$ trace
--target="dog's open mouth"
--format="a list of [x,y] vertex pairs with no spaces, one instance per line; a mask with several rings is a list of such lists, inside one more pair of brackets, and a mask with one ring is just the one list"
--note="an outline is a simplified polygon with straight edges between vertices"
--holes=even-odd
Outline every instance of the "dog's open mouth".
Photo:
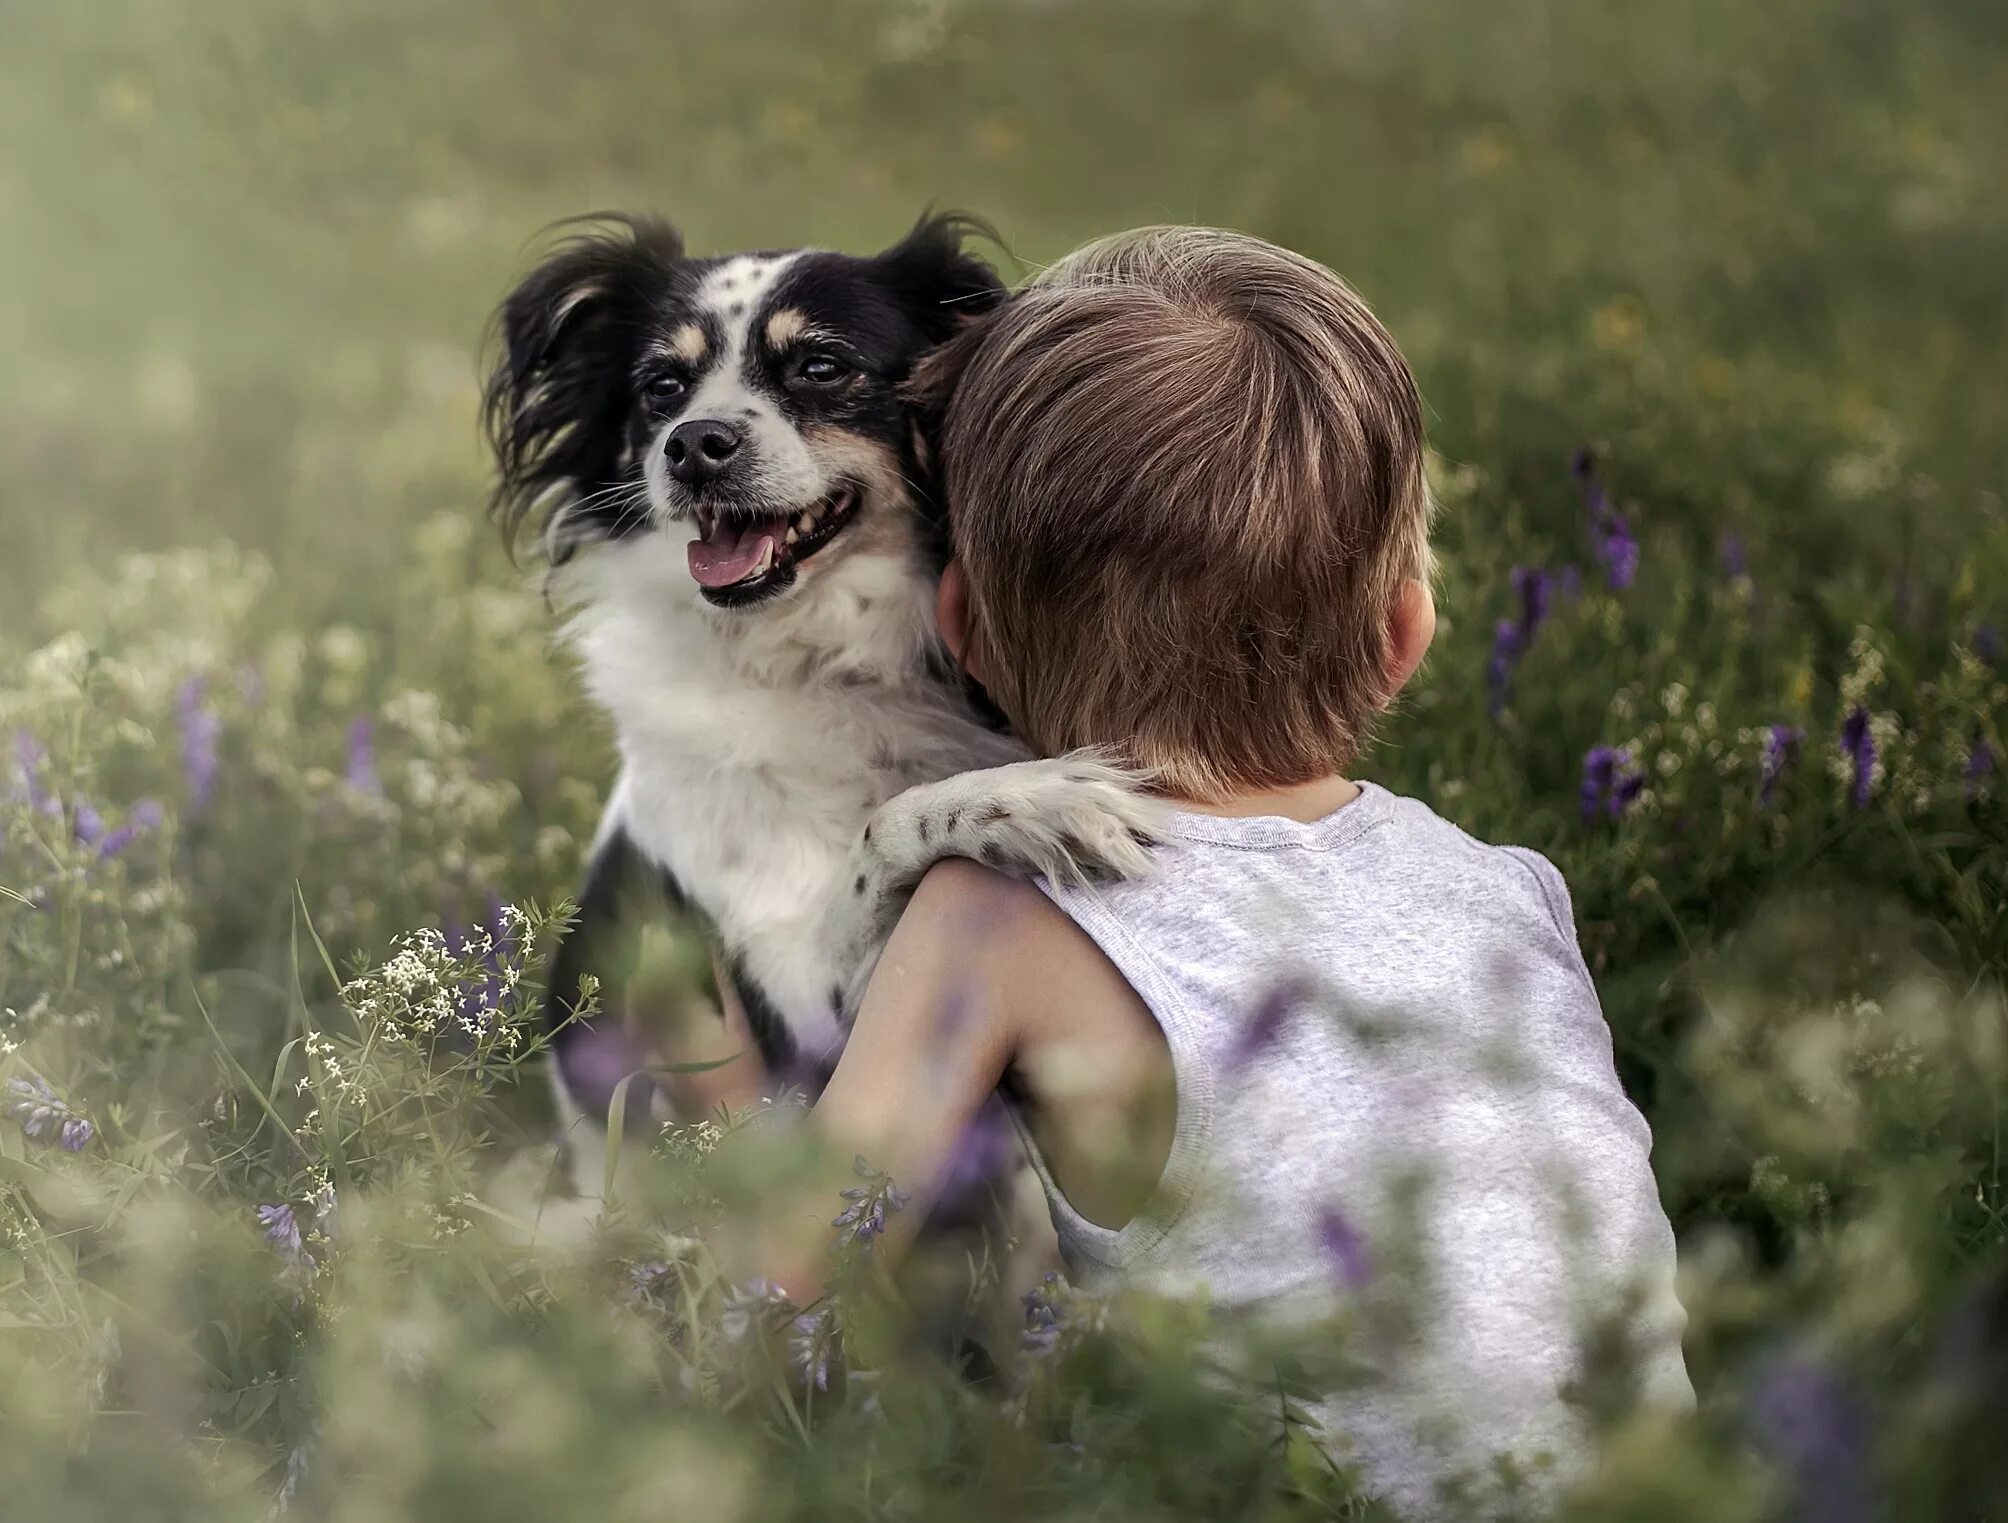
[[796,567],[836,537],[854,513],[859,499],[857,488],[846,483],[810,507],[788,514],[741,515],[698,506],[694,514],[699,537],[687,544],[689,571],[707,599],[724,607],[778,591],[793,581]]

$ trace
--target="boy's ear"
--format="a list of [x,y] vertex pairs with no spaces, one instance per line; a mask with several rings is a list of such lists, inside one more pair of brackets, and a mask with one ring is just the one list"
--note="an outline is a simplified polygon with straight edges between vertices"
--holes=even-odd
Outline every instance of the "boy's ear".
[[[632,411],[635,347],[641,340],[643,294],[682,258],[682,239],[668,223],[644,218],[598,213],[585,221],[599,225],[563,244],[509,294],[493,320],[501,344],[484,389],[484,419],[499,472],[490,508],[512,545],[522,524],[540,504],[550,503],[553,562],[566,558],[564,524],[572,505],[621,479]],[[597,526],[605,533],[619,528],[610,522]]]
[[959,666],[979,685],[986,680],[969,639],[970,629],[969,589],[966,574],[959,560],[951,559],[944,569],[937,590],[937,619],[942,638]]
[[1407,684],[1421,664],[1433,640],[1436,626],[1436,613],[1433,594],[1426,581],[1410,577],[1400,585],[1390,611],[1385,641],[1387,654],[1386,688],[1389,702]]

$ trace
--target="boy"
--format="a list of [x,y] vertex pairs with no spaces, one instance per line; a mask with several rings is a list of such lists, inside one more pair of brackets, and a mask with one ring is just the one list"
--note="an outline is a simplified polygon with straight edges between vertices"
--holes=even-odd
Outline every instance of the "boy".
[[[1218,1308],[1277,1316],[1398,1297],[1409,1319],[1359,1352],[1377,1380],[1336,1394],[1317,1413],[1334,1444],[1388,1500],[1427,1512],[1445,1481],[1508,1455],[1557,1477],[1586,1455],[1582,1347],[1593,1320],[1620,1320],[1645,1395],[1688,1404],[1672,1242],[1649,1167],[1650,1132],[1621,1091],[1559,873],[1534,852],[1481,845],[1415,802],[1345,777],[1372,724],[1419,666],[1433,634],[1420,399],[1394,342],[1353,293],[1324,267],[1241,234],[1159,227],[1102,240],[1070,256],[933,359],[917,384],[943,403],[942,456],[960,558],[942,580],[939,617],[948,645],[1040,755],[1096,746],[1150,772],[1174,813],[1152,877],[1102,888],[1015,882],[963,860],[930,871],[890,941],[816,1116],[844,1157],[860,1153],[915,1197],[885,1228],[886,1251],[908,1242],[963,1131],[1001,1081],[1012,1095],[1075,1284],[1206,1294]],[[806,1301],[817,1292],[812,1273],[785,1282]]]

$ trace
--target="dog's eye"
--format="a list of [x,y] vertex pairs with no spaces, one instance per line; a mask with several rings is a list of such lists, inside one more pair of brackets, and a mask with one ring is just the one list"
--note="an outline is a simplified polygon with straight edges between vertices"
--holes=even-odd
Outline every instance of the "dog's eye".
[[834,356],[818,353],[806,357],[800,365],[799,374],[805,380],[814,384],[827,385],[841,380],[850,374],[850,367]]
[[646,382],[644,390],[650,399],[657,402],[672,401],[682,396],[688,389],[687,384],[681,377],[671,374],[661,374],[653,377]]

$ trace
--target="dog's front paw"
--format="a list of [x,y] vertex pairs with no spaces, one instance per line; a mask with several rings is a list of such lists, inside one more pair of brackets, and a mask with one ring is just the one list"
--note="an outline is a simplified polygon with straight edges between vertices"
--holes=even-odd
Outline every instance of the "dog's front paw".
[[1003,871],[1067,881],[1141,876],[1152,866],[1150,848],[1161,839],[1166,808],[1143,790],[1148,778],[1085,750],[1049,760],[1021,762],[962,774],[904,792],[880,807],[864,842],[890,882],[909,886],[934,862],[952,856],[968,857]]

